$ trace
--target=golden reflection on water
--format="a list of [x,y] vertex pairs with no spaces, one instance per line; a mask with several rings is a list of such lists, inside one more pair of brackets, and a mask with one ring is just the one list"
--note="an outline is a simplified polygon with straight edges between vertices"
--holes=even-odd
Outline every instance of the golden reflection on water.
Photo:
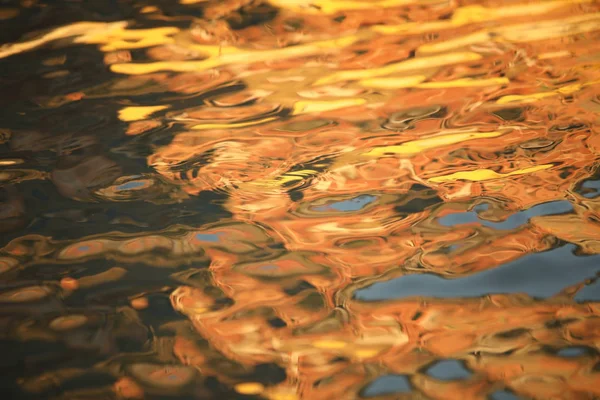
[[6,373],[1,384],[16,398],[99,399],[184,398],[345,399],[592,399],[600,397],[600,267],[599,160],[600,154],[600,3],[591,0],[511,1],[431,0],[197,0],[89,3],[22,0],[18,5],[0,7],[0,17],[12,37],[0,49],[3,118],[0,127],[1,320]]

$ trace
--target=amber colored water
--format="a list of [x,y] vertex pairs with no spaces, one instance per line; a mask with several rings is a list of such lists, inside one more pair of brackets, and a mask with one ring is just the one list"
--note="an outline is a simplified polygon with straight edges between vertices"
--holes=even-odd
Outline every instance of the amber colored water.
[[600,399],[600,35],[600,2],[589,0],[514,1],[436,0],[11,0],[0,2],[0,390],[3,399],[267,399],[271,400],[422,399]]

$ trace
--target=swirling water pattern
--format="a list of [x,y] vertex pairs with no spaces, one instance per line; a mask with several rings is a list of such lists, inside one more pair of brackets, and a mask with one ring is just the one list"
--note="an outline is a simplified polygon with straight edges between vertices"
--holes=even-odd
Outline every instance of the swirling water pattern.
[[71,1],[13,0],[0,3],[1,38],[0,55],[0,194],[0,311],[3,372],[0,387],[10,398],[55,399],[426,399],[600,399],[600,171],[600,3],[592,0],[219,0],[145,0]]

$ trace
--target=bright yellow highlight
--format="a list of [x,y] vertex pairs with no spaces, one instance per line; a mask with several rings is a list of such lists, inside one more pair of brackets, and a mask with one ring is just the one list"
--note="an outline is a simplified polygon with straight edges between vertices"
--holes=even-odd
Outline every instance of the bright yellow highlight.
[[422,45],[418,49],[418,54],[427,54],[454,50],[475,44],[479,44],[491,41],[498,42],[509,42],[518,43],[552,39],[554,38],[584,33],[600,29],[600,13],[586,14],[563,19],[524,23],[483,30],[461,37],[436,43]]
[[495,102],[498,104],[506,104],[515,102],[526,103],[534,102],[540,99],[555,96],[559,93],[555,92],[541,92],[543,93],[538,93],[526,95],[510,95],[504,96],[500,98]]
[[489,31],[485,30],[464,36],[435,43],[425,44],[418,47],[418,54],[424,54],[441,52],[450,51],[468,46],[485,42],[492,40]]
[[0,160],[0,166],[6,166],[19,164],[23,163],[23,161],[18,159],[3,159],[5,160]]
[[235,391],[241,394],[250,395],[254,395],[262,393],[264,390],[264,386],[260,383],[253,382],[250,382],[246,383],[241,383],[234,386]]
[[479,79],[466,78],[449,81],[433,82],[428,82],[417,85],[418,88],[434,89],[462,87],[481,87],[499,85],[505,85],[510,83],[509,79],[504,77],[497,78]]
[[157,7],[153,6],[144,6],[140,11],[140,13],[146,14],[144,13],[150,13],[155,12],[160,10]]
[[99,48],[103,51],[112,51],[126,49],[135,49],[155,46],[175,42],[171,36],[179,32],[179,29],[175,27],[161,27],[163,28],[141,29],[128,30],[124,28],[80,37],[75,40],[76,43],[99,44],[105,44]]
[[135,107],[137,106],[126,107],[122,109],[118,112],[119,119],[127,122],[140,120],[144,119],[148,117],[155,112],[168,108],[170,106],[162,105],[157,106],[143,106]]
[[536,57],[540,60],[551,59],[556,58],[567,57],[571,55],[571,53],[567,50],[561,50],[561,51],[542,53],[540,54]]
[[294,104],[293,113],[294,115],[303,114],[316,113],[330,111],[364,104],[368,101],[362,98],[352,98],[350,99],[344,99],[328,101],[299,101]]
[[289,172],[278,177],[274,179],[266,179],[249,182],[253,186],[257,186],[267,188],[277,188],[282,186],[288,183],[305,179],[307,177],[312,176],[318,174],[318,172],[314,170],[301,170],[297,171]]
[[313,346],[317,348],[324,349],[341,349],[347,346],[347,343],[342,341],[332,340],[318,340],[313,343]]
[[455,26],[462,26],[467,24],[485,22],[505,18],[524,16],[530,16],[546,14],[556,9],[576,3],[588,2],[592,0],[570,0],[566,1],[555,1],[535,2],[528,4],[518,4],[511,6],[504,6],[500,8],[487,8],[479,5],[475,5],[458,8],[454,13],[451,20]]
[[0,59],[16,54],[31,50],[35,48],[46,44],[52,41],[69,37],[78,36],[82,38],[124,29],[127,24],[125,21],[111,23],[91,22],[80,22],[57,28],[41,36],[41,37],[24,42],[5,45],[0,48]]
[[380,78],[366,79],[359,81],[360,85],[365,87],[381,89],[397,89],[413,87],[426,80],[426,77],[422,75],[418,75],[414,76],[410,76],[393,78]]
[[554,164],[543,164],[545,165],[536,166],[519,170],[517,170],[504,174],[495,172],[495,171],[487,169],[480,169],[472,171],[463,171],[444,176],[436,177],[429,179],[430,182],[439,183],[459,180],[476,181],[483,181],[502,178],[519,175],[522,175],[539,171],[551,168]]
[[377,147],[363,154],[366,156],[379,157],[389,154],[392,154],[405,156],[409,156],[420,153],[424,151],[439,147],[446,146],[470,140],[496,137],[501,135],[505,132],[494,131],[492,132],[473,132],[448,134],[407,142],[399,145],[393,146]]
[[492,21],[504,18],[542,15],[557,9],[571,5],[575,3],[585,3],[595,1],[593,0],[563,0],[561,1],[553,1],[535,2],[528,4],[518,4],[513,6],[507,5],[500,8],[488,8],[478,5],[465,6],[457,9],[449,21],[437,21],[425,23],[408,23],[392,26],[377,26],[373,28],[377,32],[385,34],[408,34],[429,32],[444,29],[450,29],[470,24]]
[[266,396],[271,400],[298,400],[299,398],[295,393],[291,392],[276,391],[278,392],[267,393]]
[[379,354],[382,351],[379,349],[359,349],[355,350],[354,355],[358,358],[368,358],[373,357]]
[[102,44],[101,51],[111,51],[123,49],[134,49],[154,46],[174,42],[174,39],[170,36],[179,32],[179,29],[174,27],[168,27],[148,29],[136,29],[130,30],[126,29],[128,22],[122,21],[111,23],[87,22],[80,22],[57,28],[45,34],[38,38],[25,42],[7,45],[0,52],[0,59],[8,56],[30,50],[48,43],[55,40],[70,37],[75,37],[74,42],[88,44]]
[[359,34],[328,40],[319,41],[307,44],[287,47],[278,49],[257,51],[258,50],[242,50],[229,47],[192,45],[188,46],[191,50],[207,52],[209,59],[198,61],[166,61],[138,64],[128,63],[111,65],[112,72],[134,75],[145,74],[160,71],[190,72],[207,70],[226,65],[235,64],[242,65],[260,62],[307,56],[330,51],[336,51],[371,35],[366,31]]
[[382,67],[362,70],[350,70],[337,72],[318,80],[314,85],[321,85],[335,83],[343,81],[360,80],[417,70],[421,70],[460,63],[480,60],[482,56],[473,52],[457,52],[427,57],[423,57],[411,59]]
[[239,128],[257,125],[275,120],[277,117],[269,117],[258,120],[244,122],[234,123],[218,123],[200,124],[192,126],[191,129],[196,130],[221,129],[228,129]]
[[433,1],[415,0],[370,0],[366,1],[354,0],[268,0],[271,4],[279,8],[287,9],[291,11],[300,13],[325,14],[334,14],[341,11],[347,11],[377,8],[387,8],[398,7],[418,3],[422,4],[433,3]]
[[600,13],[589,13],[568,18],[546,21],[535,22],[503,27],[501,33],[503,39],[515,43],[545,40],[584,33],[600,29]]
[[556,96],[561,95],[569,95],[581,90],[585,87],[593,85],[600,83],[600,81],[589,81],[591,82],[578,83],[564,86],[552,91],[536,93],[525,95],[510,95],[504,96],[500,98],[495,102],[498,104],[505,104],[517,102],[522,103],[530,103],[544,98]]
[[395,78],[378,78],[362,80],[359,82],[362,86],[371,88],[384,89],[416,88],[425,89],[459,88],[464,87],[482,87],[498,85],[505,85],[510,83],[509,79],[504,77],[483,79],[464,78],[449,81],[429,82],[423,82],[427,77],[420,75],[415,76],[411,76]]

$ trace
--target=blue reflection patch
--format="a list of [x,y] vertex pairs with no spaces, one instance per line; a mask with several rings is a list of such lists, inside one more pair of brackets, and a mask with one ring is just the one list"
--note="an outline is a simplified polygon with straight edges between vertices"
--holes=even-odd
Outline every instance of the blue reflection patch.
[[[376,301],[415,297],[452,298],[470,298],[493,294],[525,293],[532,297],[539,298],[547,298],[557,294],[566,287],[571,286],[590,278],[600,271],[600,255],[584,256],[573,255],[574,245],[570,244],[560,248],[545,252],[530,254],[516,260],[490,270],[483,271],[469,276],[453,279],[447,279],[430,273],[405,275],[385,282],[378,282],[355,292],[355,298],[364,301]],[[579,296],[576,300],[580,300],[583,296],[580,291]]]
[[508,390],[498,390],[490,394],[489,399],[492,400],[517,400],[521,399],[521,398],[517,396],[512,392]]
[[365,397],[381,396],[382,395],[396,393],[406,393],[411,392],[411,386],[408,377],[404,375],[386,375],[378,378],[367,386],[363,393]]
[[323,212],[335,210],[335,211],[346,212],[351,212],[360,210],[377,199],[377,196],[367,195],[361,195],[354,198],[316,207],[312,208],[314,211]]
[[576,357],[582,356],[588,354],[589,350],[588,348],[579,346],[575,346],[573,347],[569,347],[561,349],[556,353],[558,356],[567,358]]
[[[564,200],[560,201],[556,201],[540,204],[523,211],[513,214],[506,220],[502,222],[494,222],[481,220],[475,211],[460,213],[449,214],[439,219],[441,225],[450,227],[462,224],[475,223],[481,223],[482,225],[497,229],[506,230],[514,229],[528,222],[529,219],[535,216],[542,216],[560,214],[572,212],[573,208],[570,202]],[[478,205],[477,210],[482,209]]]
[[577,302],[584,302],[591,301],[596,302],[600,301],[600,279],[595,282],[591,284],[587,285],[577,292],[574,298]]
[[583,196],[587,198],[594,198],[600,195],[600,181],[598,180],[586,180],[582,185],[583,188],[589,189],[593,189],[596,191],[594,192],[585,193]]
[[131,181],[120,185],[116,187],[117,192],[118,191],[127,190],[131,190],[146,186],[146,182],[142,181]]
[[453,380],[468,379],[472,374],[465,366],[462,361],[454,360],[443,360],[437,362],[430,367],[425,371],[427,375],[439,380],[448,381]]
[[207,234],[197,233],[195,236],[196,239],[200,241],[211,242],[218,242],[220,238],[221,233],[211,234]]

